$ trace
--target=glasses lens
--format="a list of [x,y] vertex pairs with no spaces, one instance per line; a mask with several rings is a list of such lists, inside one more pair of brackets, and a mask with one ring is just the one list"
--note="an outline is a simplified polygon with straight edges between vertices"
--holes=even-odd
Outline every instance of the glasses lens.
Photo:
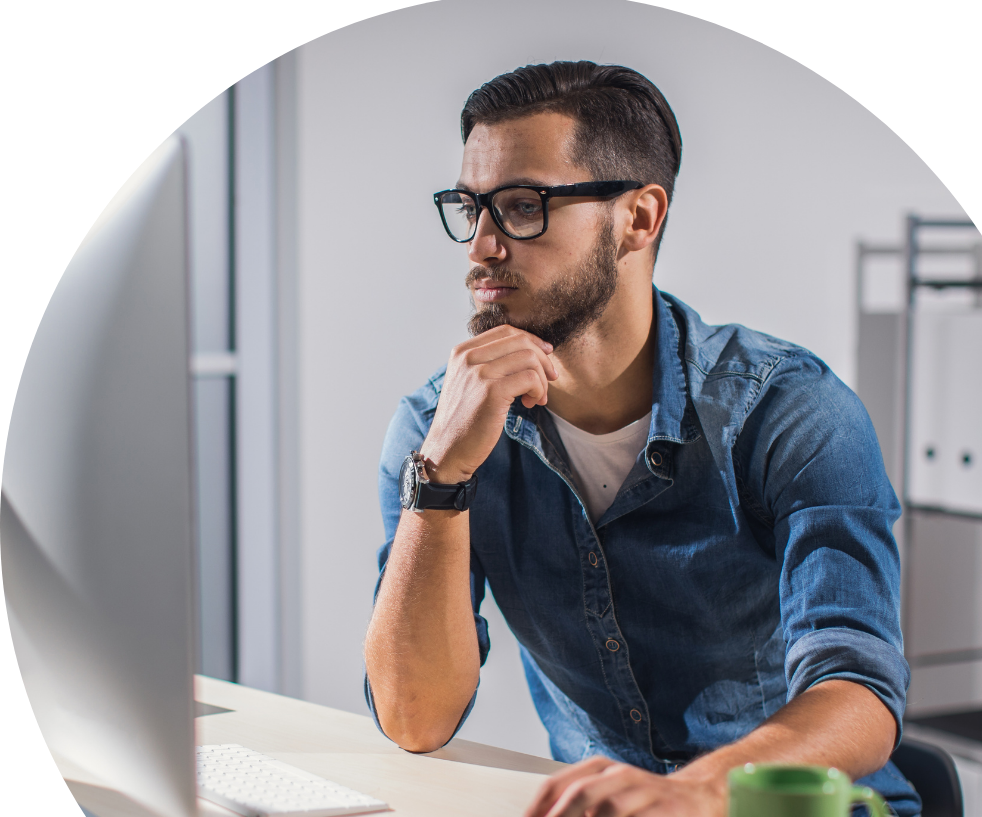
[[467,241],[472,237],[475,227],[475,215],[477,211],[476,203],[470,195],[456,191],[452,191],[442,194],[440,200],[440,207],[445,225],[452,236],[459,241]]
[[496,193],[492,201],[492,206],[499,223],[507,233],[513,237],[522,238],[534,237],[542,233],[544,222],[544,204],[541,197],[536,191],[523,188],[507,188]]

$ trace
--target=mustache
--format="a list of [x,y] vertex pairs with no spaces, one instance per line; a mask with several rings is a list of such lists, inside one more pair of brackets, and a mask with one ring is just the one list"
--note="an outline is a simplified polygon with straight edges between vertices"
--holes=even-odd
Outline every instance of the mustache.
[[490,268],[475,264],[469,271],[465,279],[465,286],[469,289],[477,280],[487,279],[492,283],[508,286],[522,286],[525,282],[524,276],[504,266],[500,267]]

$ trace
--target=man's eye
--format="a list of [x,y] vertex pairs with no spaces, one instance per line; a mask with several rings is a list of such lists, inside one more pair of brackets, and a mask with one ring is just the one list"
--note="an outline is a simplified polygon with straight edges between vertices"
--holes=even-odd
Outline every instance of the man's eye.
[[509,209],[513,217],[528,219],[534,219],[539,217],[542,209],[541,202],[537,199],[527,199],[515,201],[511,204]]
[[462,205],[456,209],[456,213],[470,221],[474,220],[476,209],[473,205]]

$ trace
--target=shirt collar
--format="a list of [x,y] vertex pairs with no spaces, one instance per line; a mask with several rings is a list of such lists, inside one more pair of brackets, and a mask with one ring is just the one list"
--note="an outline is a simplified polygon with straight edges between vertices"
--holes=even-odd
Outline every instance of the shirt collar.
[[673,312],[671,302],[653,285],[654,314],[656,345],[652,384],[652,412],[648,443],[659,440],[676,443],[687,443],[698,439],[701,433],[689,395],[683,359],[684,349],[684,340],[680,326],[684,326]]

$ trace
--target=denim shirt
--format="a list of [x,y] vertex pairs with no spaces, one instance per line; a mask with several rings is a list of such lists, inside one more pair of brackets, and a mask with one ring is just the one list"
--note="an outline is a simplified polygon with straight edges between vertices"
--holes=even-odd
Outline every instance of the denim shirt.
[[[655,289],[656,345],[649,439],[611,505],[593,525],[570,472],[564,445],[547,411],[514,401],[495,449],[478,471],[479,487],[470,512],[471,592],[482,665],[489,651],[487,624],[478,612],[488,585],[519,646],[527,680],[556,759],[573,762],[598,753],[660,773],[747,734],[797,695],[822,680],[845,679],[863,684],[886,705],[900,726],[909,679],[899,622],[900,565],[892,528],[901,508],[886,476],[875,432],[861,401],[816,356],[797,346],[736,325],[708,326],[684,303]],[[398,474],[405,455],[419,448],[431,424],[443,382],[444,369],[400,403],[388,430],[381,457],[379,487],[386,542],[379,552],[380,571],[384,569],[400,516]],[[881,791],[900,815],[918,814],[920,805],[906,781],[891,765],[862,781]]]

